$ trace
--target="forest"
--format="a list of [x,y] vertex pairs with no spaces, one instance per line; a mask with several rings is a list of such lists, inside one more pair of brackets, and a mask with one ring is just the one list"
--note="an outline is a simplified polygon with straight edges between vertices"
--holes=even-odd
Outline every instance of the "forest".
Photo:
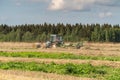
[[120,42],[120,27],[119,25],[103,24],[83,24],[79,23],[73,24],[62,24],[64,23],[52,24],[45,23],[43,24],[32,24],[16,25],[12,26],[4,24],[1,24],[0,27],[0,42],[44,42],[48,40],[49,40],[50,33],[51,34],[57,34],[63,36],[63,40],[66,42],[78,42],[82,41],[99,42]]

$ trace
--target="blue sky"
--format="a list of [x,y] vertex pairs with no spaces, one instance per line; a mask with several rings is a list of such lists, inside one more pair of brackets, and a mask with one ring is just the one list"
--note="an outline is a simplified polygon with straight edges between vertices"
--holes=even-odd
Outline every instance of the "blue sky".
[[120,1],[118,0],[0,0],[0,24],[16,25],[23,24],[43,24],[44,22],[51,23],[64,23],[64,24],[68,23],[72,24],[79,23],[85,24],[90,23],[88,24],[96,23],[105,24],[103,23],[116,24],[120,24]]

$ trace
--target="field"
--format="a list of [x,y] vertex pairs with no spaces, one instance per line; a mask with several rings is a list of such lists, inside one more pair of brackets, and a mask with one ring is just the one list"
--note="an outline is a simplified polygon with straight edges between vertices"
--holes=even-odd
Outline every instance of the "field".
[[89,43],[85,42],[83,47],[81,49],[65,48],[56,48],[44,49],[38,48],[40,49],[33,48],[33,43],[26,43],[20,42],[22,43],[14,42],[15,43],[9,42],[0,42],[0,80],[45,80],[120,80],[120,44],[116,43]]

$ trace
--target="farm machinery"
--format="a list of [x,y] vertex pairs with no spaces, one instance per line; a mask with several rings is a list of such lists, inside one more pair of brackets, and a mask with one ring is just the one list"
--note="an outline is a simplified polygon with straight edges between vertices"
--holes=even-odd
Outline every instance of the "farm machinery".
[[79,48],[83,46],[83,43],[82,42],[76,43],[64,43],[63,41],[63,37],[60,35],[55,34],[51,34],[50,36],[50,40],[46,42],[46,48],[57,47],[68,48],[69,47],[79,49],[81,49]]
[[70,43],[64,43],[63,38],[61,35],[53,34],[51,34],[49,38],[49,40],[44,43],[39,44],[41,43],[36,43],[35,46],[37,48],[41,48],[39,47],[46,48],[54,48],[58,47],[63,48],[69,48],[80,49],[83,45],[83,43],[82,42],[76,43],[74,43],[70,42],[72,43],[68,42]]
[[46,48],[57,47],[61,47],[63,44],[63,40],[62,36],[54,34],[51,34],[50,36],[50,40],[46,42]]

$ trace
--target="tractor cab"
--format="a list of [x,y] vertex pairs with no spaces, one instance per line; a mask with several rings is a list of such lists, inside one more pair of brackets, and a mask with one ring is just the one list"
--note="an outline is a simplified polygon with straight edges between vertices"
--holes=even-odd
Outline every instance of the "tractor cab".
[[56,45],[54,46],[61,47],[59,46],[63,45],[63,40],[62,36],[55,34],[51,34],[50,37],[49,44],[50,42],[51,46]]
[[63,40],[62,36],[55,34],[51,34],[49,39],[50,40],[46,42],[46,48],[49,48],[54,46],[59,47],[62,45],[63,45]]
[[60,43],[63,42],[62,36],[56,34],[52,34],[51,36],[50,34],[50,42],[55,43],[56,42]]

